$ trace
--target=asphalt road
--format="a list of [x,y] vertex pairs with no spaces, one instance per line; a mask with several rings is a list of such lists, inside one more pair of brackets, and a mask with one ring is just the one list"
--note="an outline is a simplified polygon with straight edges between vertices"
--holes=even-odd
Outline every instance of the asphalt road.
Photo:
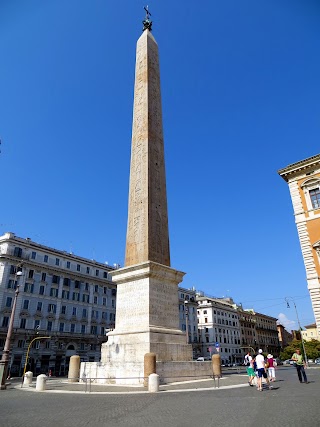
[[274,384],[274,389],[258,392],[255,387],[245,387],[226,390],[217,390],[178,392],[169,392],[165,391],[154,394],[100,395],[92,394],[53,394],[48,392],[38,393],[10,388],[5,391],[0,391],[0,427],[35,427],[96,426],[156,427],[161,426],[179,427],[204,426],[227,427],[257,426],[288,427],[320,426],[320,369],[311,369],[307,370],[309,384],[299,384],[295,368],[282,368],[277,371],[277,380]]

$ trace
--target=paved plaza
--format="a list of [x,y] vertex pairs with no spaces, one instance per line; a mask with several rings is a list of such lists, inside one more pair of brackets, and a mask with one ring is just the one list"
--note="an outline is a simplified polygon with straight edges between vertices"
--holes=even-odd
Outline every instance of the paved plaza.
[[156,426],[188,427],[201,425],[206,426],[255,426],[259,425],[272,426],[317,426],[320,422],[320,369],[307,369],[309,384],[299,384],[295,368],[280,368],[277,373],[277,379],[272,390],[266,390],[260,393],[253,387],[248,387],[245,376],[235,374],[225,375],[225,379],[221,380],[219,389],[214,389],[213,379],[174,386],[164,386],[159,393],[151,394],[140,388],[109,387],[100,386],[94,391],[85,393],[83,386],[77,385],[70,386],[60,381],[49,383],[51,390],[44,392],[35,392],[33,388],[20,389],[18,383],[12,382],[8,389],[0,393],[1,427],[44,426],[64,427],[72,425],[81,426],[104,426],[113,427],[120,426],[145,427]]

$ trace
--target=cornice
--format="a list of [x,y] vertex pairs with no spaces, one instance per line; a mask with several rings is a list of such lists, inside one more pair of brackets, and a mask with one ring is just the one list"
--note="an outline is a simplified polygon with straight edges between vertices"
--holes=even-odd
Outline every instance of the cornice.
[[313,156],[298,162],[291,164],[284,168],[278,170],[278,174],[287,182],[288,182],[289,178],[296,175],[301,174],[301,172],[304,172],[316,167],[320,167],[320,154]]

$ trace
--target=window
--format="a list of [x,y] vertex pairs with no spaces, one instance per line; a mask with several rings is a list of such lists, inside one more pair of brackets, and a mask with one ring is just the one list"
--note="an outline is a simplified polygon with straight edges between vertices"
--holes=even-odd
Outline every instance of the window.
[[73,333],[75,332],[75,327],[76,325],[75,324],[71,324],[70,327],[70,332]]
[[[86,325],[82,324],[81,327],[81,333],[84,334],[85,334],[86,330]],[[83,344],[82,342],[81,345]]]
[[108,277],[108,273],[107,272],[103,272],[103,278],[107,279]]
[[67,308],[64,304],[61,308],[61,314],[66,314],[66,310]]
[[60,276],[53,275],[52,279],[52,283],[57,284],[59,284],[60,278]]
[[41,279],[42,281],[46,281],[46,273],[42,273]]
[[47,329],[48,331],[52,331],[52,321],[48,321],[47,324]]
[[24,288],[24,292],[29,293],[33,293],[34,288],[34,284],[32,283],[33,284],[29,283],[25,283]]
[[112,296],[116,296],[116,289],[112,289]]
[[10,289],[16,289],[17,285],[17,281],[11,280],[11,278],[8,282],[8,284],[7,288]]
[[115,300],[112,299],[111,304],[112,302],[112,308],[115,308]]
[[59,327],[59,332],[63,332],[64,330],[64,325],[66,325],[62,322],[60,322]]
[[311,190],[310,189],[309,193],[313,209],[320,209],[320,189],[318,188],[316,188]]
[[50,341],[46,341],[45,343],[45,347],[46,349],[50,349]]
[[98,297],[96,296],[94,296],[94,304],[98,304]]
[[35,260],[36,258],[36,252],[33,251],[31,255],[31,259]]
[[64,278],[63,281],[63,285],[66,286],[70,286],[71,280],[68,278]]
[[24,300],[23,304],[23,308],[24,310],[28,310],[29,306],[29,300]]
[[34,270],[30,269],[28,274],[28,278],[32,279],[34,276]]
[[75,307],[73,307],[72,310],[72,315],[75,316],[76,316],[77,312],[77,308]]
[[39,293],[40,295],[44,295],[44,291],[45,289],[44,285],[40,285],[39,289]]
[[86,273],[89,274],[90,274],[90,267],[86,267]]
[[20,327],[21,329],[25,329],[26,327],[26,319],[24,318],[23,317],[20,321]]
[[80,281],[76,280],[75,281],[75,289],[80,289]]
[[48,307],[48,313],[56,313],[56,304],[49,304]]
[[69,270],[70,268],[70,261],[67,261],[66,266]]
[[57,298],[58,296],[58,289],[54,288],[51,288],[50,291],[50,296],[53,297]]
[[82,312],[82,317],[85,318],[87,317],[87,309],[84,308]]
[[103,327],[101,327],[100,335],[101,333],[101,335],[105,335],[105,328]]
[[9,321],[9,317],[5,316],[4,315],[2,323],[2,327],[8,327]]
[[18,348],[24,348],[25,341],[23,340],[18,340]]
[[34,329],[39,329],[40,325],[40,320],[38,319],[37,318],[34,322]]
[[89,291],[89,285],[86,281],[85,286],[85,291]]
[[82,298],[82,301],[86,303],[89,303],[89,296],[90,295],[84,294]]
[[37,311],[41,311],[42,309],[42,302],[38,302],[37,305]]
[[69,291],[63,290],[62,291],[62,298],[65,299],[69,299],[70,293]]
[[106,294],[107,294],[108,287],[107,289],[107,287],[103,287],[103,293]]
[[103,305],[106,306],[107,304],[107,298],[104,297],[103,300]]
[[22,249],[18,247],[15,247],[14,252],[14,256],[20,258],[22,257]]
[[55,263],[56,266],[59,266],[60,264],[60,259],[58,258],[56,258]]
[[76,301],[80,301],[80,293],[76,292],[73,292],[72,296],[72,300]]
[[91,334],[97,334],[97,326],[91,326]]
[[77,264],[77,270],[79,273],[81,268],[80,264]]
[[48,261],[48,255],[44,255],[44,262],[47,263]]
[[94,292],[97,293],[99,292],[99,287],[100,286],[96,285],[94,287]]
[[6,300],[6,307],[11,307],[12,303],[12,297],[7,297]]

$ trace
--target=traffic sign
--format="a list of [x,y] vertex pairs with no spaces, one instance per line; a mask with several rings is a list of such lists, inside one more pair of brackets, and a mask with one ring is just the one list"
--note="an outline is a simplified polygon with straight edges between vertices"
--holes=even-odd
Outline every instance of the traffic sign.
[[219,342],[216,342],[215,345],[216,348],[219,348],[220,346]]

